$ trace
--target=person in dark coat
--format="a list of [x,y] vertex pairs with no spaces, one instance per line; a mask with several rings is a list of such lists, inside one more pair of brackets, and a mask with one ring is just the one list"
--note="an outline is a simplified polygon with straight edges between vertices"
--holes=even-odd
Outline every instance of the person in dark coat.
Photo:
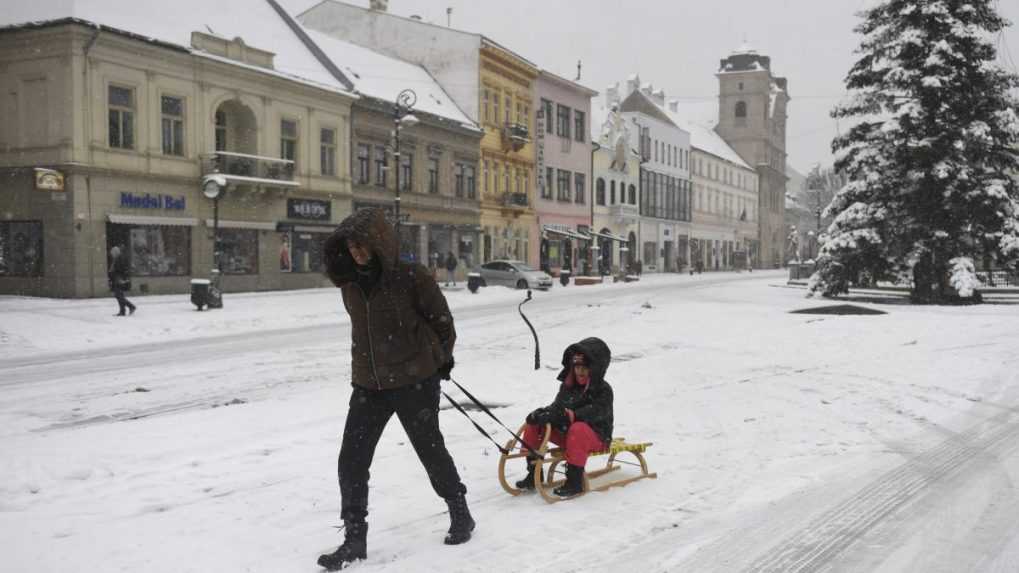
[[108,267],[108,281],[109,287],[113,293],[119,305],[119,312],[114,316],[120,316],[133,315],[136,310],[136,306],[126,298],[125,292],[130,289],[130,275],[128,263],[118,246],[113,246],[110,250],[110,261]]
[[475,526],[465,499],[466,490],[448,451],[438,421],[441,379],[449,379],[454,363],[453,350],[456,337],[453,319],[441,290],[425,266],[399,261],[395,229],[387,222],[381,209],[363,209],[346,218],[324,244],[324,260],[327,276],[341,291],[343,303],[351,321],[352,389],[338,461],[338,475],[345,540],[334,553],[319,556],[318,564],[332,572],[366,556],[369,469],[381,434],[392,415],[396,414],[430,479],[433,490],[446,501],[452,521],[444,542],[451,545],[468,541]]
[[446,286],[450,286],[450,282],[455,287],[455,271],[458,265],[458,259],[452,251],[448,251],[445,261],[445,267],[447,271],[447,275]]
[[[545,424],[551,424],[549,440],[553,443],[564,447],[567,466],[565,484],[553,491],[560,497],[576,496],[584,491],[584,470],[589,453],[607,448],[612,439],[613,425],[613,390],[604,377],[611,360],[611,351],[600,338],[591,337],[570,345],[564,352],[562,360],[563,368],[557,377],[561,384],[553,402],[548,406],[534,410],[526,418],[527,425],[522,440],[532,451],[540,445]],[[534,489],[535,460],[529,456],[526,477],[516,483],[518,489]]]

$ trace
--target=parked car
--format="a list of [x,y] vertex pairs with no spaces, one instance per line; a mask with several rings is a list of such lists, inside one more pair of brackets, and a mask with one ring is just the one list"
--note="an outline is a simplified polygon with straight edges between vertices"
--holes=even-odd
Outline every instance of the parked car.
[[543,271],[534,269],[522,261],[510,260],[495,260],[482,265],[474,270],[481,275],[481,286],[501,285],[521,289],[525,288],[547,290],[552,287],[552,277]]

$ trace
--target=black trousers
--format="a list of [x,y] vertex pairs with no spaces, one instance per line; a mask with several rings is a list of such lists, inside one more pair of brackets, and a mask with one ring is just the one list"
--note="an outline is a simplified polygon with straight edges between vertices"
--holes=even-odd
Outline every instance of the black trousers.
[[367,515],[369,470],[378,442],[387,423],[395,412],[428,475],[433,489],[438,496],[447,499],[466,493],[453,461],[445,445],[438,421],[440,390],[439,379],[430,379],[413,385],[396,389],[374,391],[355,386],[351,395],[338,463],[338,475],[341,497],[341,518],[346,521],[363,521]]
[[122,289],[114,287],[113,289],[113,293],[118,303],[119,307],[119,314],[125,314],[125,309],[134,309],[135,307],[126,297],[124,293],[125,291]]

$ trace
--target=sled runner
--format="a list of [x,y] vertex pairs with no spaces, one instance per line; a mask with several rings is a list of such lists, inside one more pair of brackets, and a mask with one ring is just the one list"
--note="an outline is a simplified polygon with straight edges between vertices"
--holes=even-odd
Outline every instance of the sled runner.
[[[646,478],[657,478],[657,473],[649,473],[647,463],[643,454],[653,443],[627,443],[624,438],[614,438],[607,449],[591,453],[589,457],[609,455],[606,464],[603,468],[585,472],[584,481],[584,493],[595,491],[604,491],[612,487],[621,486]],[[565,449],[557,447],[548,448],[551,425],[546,423],[541,444],[534,451],[542,456],[535,463],[534,481],[536,490],[546,502],[553,503],[573,498],[556,496],[552,491],[564,483],[565,479],[555,479],[555,471],[558,466],[565,463]],[[506,471],[507,460],[527,457],[528,451],[515,451],[524,445],[515,437],[508,441],[499,462],[499,481],[505,492],[515,496],[525,492],[515,487],[507,480]],[[589,479],[605,475],[620,469],[622,464],[638,465],[631,462],[617,462],[616,457],[622,453],[630,453],[636,458],[640,468],[640,475],[621,478],[592,487]],[[525,423],[517,432],[516,436],[522,436],[527,426]]]

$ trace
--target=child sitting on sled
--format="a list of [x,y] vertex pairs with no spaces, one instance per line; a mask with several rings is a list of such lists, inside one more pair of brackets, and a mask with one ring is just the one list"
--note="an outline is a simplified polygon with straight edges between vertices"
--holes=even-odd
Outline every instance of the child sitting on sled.
[[[590,453],[607,448],[611,441],[613,426],[613,391],[604,376],[611,359],[610,349],[600,338],[591,337],[570,345],[564,352],[562,360],[563,368],[557,378],[562,382],[552,404],[532,411],[526,418],[527,425],[522,439],[531,452],[540,445],[545,424],[551,424],[549,441],[564,448],[567,463],[565,483],[552,492],[561,497],[570,497],[583,493],[585,464]],[[518,489],[534,490],[535,457],[528,455],[527,476],[515,484]]]

